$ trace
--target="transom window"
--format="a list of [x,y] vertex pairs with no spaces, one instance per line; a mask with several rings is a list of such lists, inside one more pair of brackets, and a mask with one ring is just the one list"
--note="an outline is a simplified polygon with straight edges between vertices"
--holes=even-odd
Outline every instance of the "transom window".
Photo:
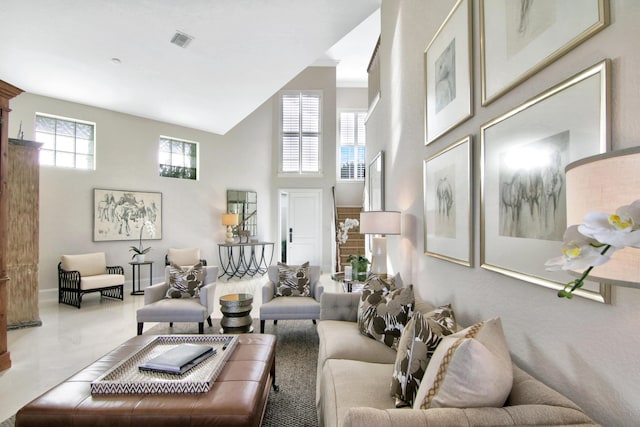
[[197,143],[161,136],[159,142],[159,176],[196,180],[197,178],[198,152],[198,147]]
[[340,143],[339,166],[339,180],[355,180],[362,181],[365,177],[365,147],[366,143],[365,122],[367,115],[367,111],[356,111],[352,112],[341,112],[339,122]]
[[95,123],[88,122],[36,113],[35,122],[35,138],[37,142],[43,143],[39,156],[39,160],[41,165],[94,170],[95,166]]
[[280,125],[281,145],[280,172],[290,174],[317,174],[321,173],[320,162],[321,130],[321,93],[316,91],[289,91],[281,93],[281,118]]

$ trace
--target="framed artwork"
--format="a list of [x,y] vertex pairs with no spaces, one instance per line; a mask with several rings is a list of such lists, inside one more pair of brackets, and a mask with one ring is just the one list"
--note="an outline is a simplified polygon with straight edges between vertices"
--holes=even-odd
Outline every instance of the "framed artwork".
[[424,161],[423,173],[424,183],[424,242],[425,254],[431,256],[467,266],[472,266],[473,258],[472,171],[472,141],[471,136],[467,136]]
[[370,163],[368,169],[369,199],[369,211],[383,211],[385,208],[384,181],[384,152],[380,151],[373,159]]
[[424,54],[426,87],[425,108],[425,126],[426,144],[430,143],[472,115],[472,61],[471,0],[459,0],[454,6],[452,10],[427,47]]
[[94,189],[94,241],[107,241],[140,240],[141,231],[146,221],[150,221],[154,227],[155,233],[151,237],[147,232],[142,231],[142,240],[162,240],[162,192],[145,192],[122,190],[100,189]]
[[601,30],[609,24],[609,0],[588,0],[566,1],[544,0],[480,0],[481,72],[481,82],[482,105],[487,105]]
[[[607,151],[609,146],[609,60],[605,60],[563,82],[481,127],[481,267],[539,285],[558,290],[573,277],[564,272],[549,272],[543,267],[546,260],[561,254],[562,238],[567,226],[566,214],[565,167],[570,162]],[[608,303],[608,285],[592,284],[580,291],[580,296]]]

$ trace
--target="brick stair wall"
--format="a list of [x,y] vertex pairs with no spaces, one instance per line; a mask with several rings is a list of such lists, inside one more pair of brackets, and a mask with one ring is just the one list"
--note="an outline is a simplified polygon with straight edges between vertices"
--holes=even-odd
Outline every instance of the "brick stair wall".
[[[347,259],[350,254],[354,254],[355,255],[360,254],[364,255],[365,251],[365,236],[359,233],[359,228],[354,229],[350,229],[348,233],[348,239],[346,243],[340,245],[340,259],[341,271],[344,271],[344,266],[348,265]],[[338,216],[337,221],[338,226],[348,218],[358,219],[359,221],[361,209],[360,207],[337,207],[337,212]]]

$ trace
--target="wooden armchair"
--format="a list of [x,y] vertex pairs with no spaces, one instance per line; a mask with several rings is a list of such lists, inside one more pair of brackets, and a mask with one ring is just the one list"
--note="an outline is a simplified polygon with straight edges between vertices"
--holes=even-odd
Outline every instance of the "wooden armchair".
[[123,290],[125,278],[123,266],[107,266],[105,252],[73,255],[62,255],[61,260],[58,265],[59,299],[59,303],[71,305],[80,309],[83,295],[92,292],[100,292],[101,297],[105,297],[123,300]]

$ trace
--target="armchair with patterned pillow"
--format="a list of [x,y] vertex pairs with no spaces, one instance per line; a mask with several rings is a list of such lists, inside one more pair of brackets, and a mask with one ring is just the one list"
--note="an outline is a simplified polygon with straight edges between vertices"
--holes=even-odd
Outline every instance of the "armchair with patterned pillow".
[[309,319],[315,324],[320,317],[320,299],[325,287],[319,283],[320,273],[320,266],[309,266],[308,262],[298,266],[289,266],[279,262],[278,265],[268,267],[268,280],[262,287],[262,303],[260,307],[260,330],[263,334],[266,320],[273,320],[276,325],[278,320]]
[[215,266],[207,266],[206,260],[200,259],[200,250],[196,248],[187,248],[185,249],[169,249],[166,259],[169,263],[165,268],[165,281],[148,287],[144,291],[144,306],[137,310],[137,334],[142,335],[144,322],[168,322],[172,328],[174,322],[197,322],[199,334],[204,334],[204,323],[205,319],[210,327],[212,324],[210,315],[213,311],[215,283],[219,268]]

